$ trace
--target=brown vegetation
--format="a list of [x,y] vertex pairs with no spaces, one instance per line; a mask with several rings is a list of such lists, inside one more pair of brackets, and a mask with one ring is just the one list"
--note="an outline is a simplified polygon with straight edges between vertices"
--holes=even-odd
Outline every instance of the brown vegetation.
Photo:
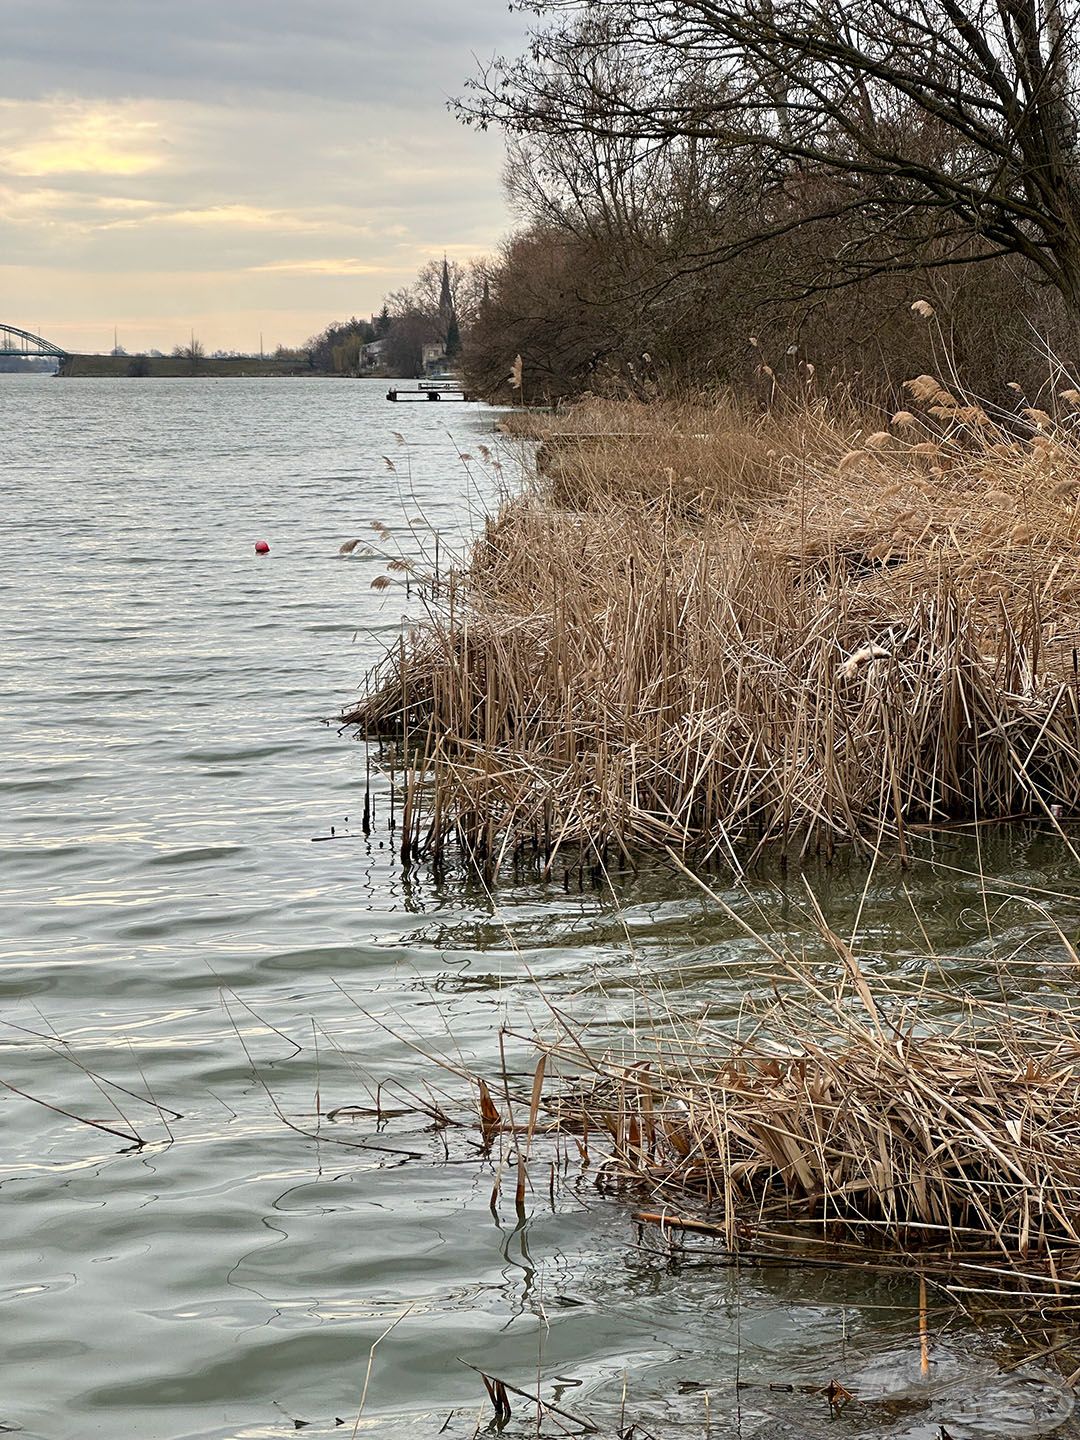
[[494,59],[472,79],[456,109],[466,123],[503,129],[508,139],[507,191],[520,224],[489,269],[489,296],[465,348],[471,389],[489,395],[503,386],[511,358],[521,353],[530,400],[596,392],[644,396],[654,386],[752,383],[751,336],[873,396],[930,360],[908,310],[911,291],[925,295],[947,322],[954,353],[973,387],[997,399],[1007,379],[1028,380],[1048,344],[1075,362],[1080,302],[1078,47],[1080,12],[1076,5],[1003,5],[992,0],[914,0],[900,9],[884,0],[850,0],[839,6],[804,0],[750,7],[721,0],[535,0],[533,31],[520,55]]
[[[493,399],[517,400],[505,383],[515,354],[522,354],[527,403],[551,403],[588,392],[609,397],[670,397],[688,389],[732,385],[758,397],[766,389],[759,373],[761,348],[776,356],[778,377],[788,389],[797,387],[808,363],[826,389],[842,386],[876,403],[915,368],[935,366],[933,336],[910,308],[913,287],[932,297],[958,366],[976,390],[1006,404],[1010,379],[1037,388],[1049,347],[1060,354],[1075,355],[1075,330],[1059,295],[1038,284],[1017,262],[998,258],[976,268],[911,275],[899,269],[806,297],[798,276],[821,259],[801,231],[709,271],[667,276],[682,261],[677,253],[661,268],[647,237],[567,235],[549,223],[538,223],[512,237],[488,264],[489,299],[475,314],[465,335],[464,366],[471,390]],[[835,254],[845,246],[839,225],[821,240],[821,250]]]
[[561,848],[693,847],[729,857],[769,843],[797,853],[855,837],[901,847],[909,825],[1073,809],[1080,791],[1080,575],[1080,456],[1071,391],[1040,408],[1018,398],[1015,413],[991,413],[927,375],[907,384],[908,410],[861,418],[810,398],[763,415],[727,401],[715,406],[584,405],[550,424],[545,449],[552,476],[537,491],[508,502],[476,545],[465,573],[452,576],[430,625],[388,656],[350,720],[370,734],[407,737],[414,772],[409,847],[437,855],[454,839],[490,865],[524,849],[549,859]]
[[[820,954],[759,937],[753,987],[729,1025],[673,1013],[655,993],[643,998],[634,1037],[595,1038],[556,1008],[553,1037],[521,1036],[541,1052],[531,1093],[505,1114],[479,1080],[481,1126],[489,1143],[504,1131],[527,1153],[535,1134],[558,1138],[593,1171],[595,1185],[637,1205],[636,1219],[674,1234],[712,1235],[740,1263],[905,1264],[961,1305],[1020,1318],[1029,1350],[1054,1337],[1054,1350],[1079,1351],[1070,1322],[1080,1296],[1080,1069],[1080,1020],[1075,1001],[1076,951],[1051,922],[1032,936],[1034,948],[979,976],[980,998],[975,1002],[951,964],[929,951],[919,972],[884,975],[880,957],[863,957],[828,925],[811,894],[809,916],[824,943]],[[1029,970],[1038,974],[1037,994],[1018,999],[1008,994]]]

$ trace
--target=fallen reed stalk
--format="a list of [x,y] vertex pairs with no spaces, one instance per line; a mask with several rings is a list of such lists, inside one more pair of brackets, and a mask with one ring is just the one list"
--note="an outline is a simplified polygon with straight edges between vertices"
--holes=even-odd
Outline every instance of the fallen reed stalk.
[[596,862],[607,852],[666,846],[734,859],[767,844],[795,856],[854,839],[904,848],[908,825],[1037,813],[1054,823],[1080,796],[1080,430],[1080,393],[1053,414],[1027,406],[995,415],[925,375],[909,383],[910,405],[887,422],[818,403],[761,416],[734,406],[587,405],[546,423],[544,478],[489,521],[463,572],[448,576],[433,602],[429,623],[389,652],[346,722],[400,742],[409,784],[410,855],[440,856],[455,843],[490,868],[528,854],[550,868],[560,852]]

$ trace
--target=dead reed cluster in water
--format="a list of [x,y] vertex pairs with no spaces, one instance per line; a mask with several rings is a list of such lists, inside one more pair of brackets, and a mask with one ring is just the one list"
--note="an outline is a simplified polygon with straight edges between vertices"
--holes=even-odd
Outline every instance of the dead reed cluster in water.
[[[553,1006],[554,1039],[524,1035],[542,1054],[531,1093],[504,1115],[496,1088],[480,1087],[480,1123],[488,1139],[505,1130],[526,1150],[536,1133],[561,1137],[592,1169],[597,1186],[638,1206],[635,1219],[670,1231],[714,1235],[728,1256],[746,1262],[905,1267],[929,1280],[960,1305],[1027,1325],[1026,1348],[1034,1349],[1060,1324],[1074,1365],[1080,1354],[1073,1321],[1080,1302],[1080,1014],[1075,997],[1080,956],[1049,920],[1035,950],[1000,961],[1000,998],[994,1001],[991,970],[979,977],[985,997],[974,1001],[954,964],[928,953],[918,973],[891,972],[830,928],[811,895],[812,911],[824,942],[821,955],[760,938],[759,984],[745,997],[737,1022],[672,1013],[654,990],[644,1002],[635,1027],[614,1039],[606,1022],[593,1035]],[[1025,974],[1024,997],[1012,998],[1019,974]]]
[[904,847],[907,826],[1073,809],[1080,794],[1080,392],[1064,391],[1049,410],[1018,402],[1015,411],[993,412],[923,375],[907,383],[905,408],[883,420],[819,401],[756,413],[731,402],[674,406],[589,402],[545,423],[537,486],[506,504],[474,547],[466,570],[443,586],[429,624],[389,653],[349,720],[370,735],[405,740],[406,851],[438,855],[453,842],[494,868],[509,856],[659,847],[745,857],[757,845],[804,853],[854,838]]

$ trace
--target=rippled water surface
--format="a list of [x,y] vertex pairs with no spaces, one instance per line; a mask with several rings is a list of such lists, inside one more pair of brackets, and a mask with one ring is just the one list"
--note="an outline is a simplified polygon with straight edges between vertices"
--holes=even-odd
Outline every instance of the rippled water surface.
[[[492,469],[477,447],[492,444],[493,411],[447,405],[387,406],[375,381],[69,381],[0,377],[3,563],[0,567],[0,995],[0,1192],[5,1242],[0,1259],[0,1423],[48,1440],[352,1434],[376,1340],[361,1428],[382,1436],[472,1434],[481,1417],[482,1385],[462,1359],[529,1385],[614,1431],[636,1419],[655,1434],[907,1436],[1070,1433],[1071,1399],[1041,1373],[1001,1371],[990,1347],[951,1325],[936,1339],[931,1380],[921,1381],[911,1283],[775,1269],[740,1276],[690,1252],[675,1264],[636,1234],[625,1208],[573,1176],[552,1198],[539,1175],[521,1226],[468,1133],[434,1131],[423,1112],[462,1095],[461,1082],[432,1057],[499,1072],[498,1026],[545,1022],[538,986],[599,1026],[635,1019],[636,991],[660,980],[688,1014],[731,1011],[754,946],[691,887],[654,873],[626,881],[619,906],[562,884],[507,886],[494,906],[476,888],[402,873],[391,852],[386,782],[375,774],[376,831],[361,836],[365,750],[322,722],[354,694],[365,669],[421,605],[386,560],[453,549],[514,467]],[[882,871],[868,893],[863,928],[887,965],[919,967],[909,892],[934,940],[977,963],[986,938],[971,849],[956,843],[934,881]],[[1072,894],[1071,873],[1055,842],[1036,825],[992,842],[995,871]],[[762,882],[752,902],[777,931],[798,931],[797,889]],[[839,869],[818,877],[823,903],[840,916],[853,912],[866,874]],[[816,1388],[834,1376],[876,1400],[832,1423]],[[999,933],[1027,923],[1005,907]]]

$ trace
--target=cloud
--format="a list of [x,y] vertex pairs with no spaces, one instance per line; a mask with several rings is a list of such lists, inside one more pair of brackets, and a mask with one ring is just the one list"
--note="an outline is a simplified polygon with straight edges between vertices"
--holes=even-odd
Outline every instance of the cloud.
[[351,257],[332,258],[269,262],[249,267],[252,272],[317,276],[383,276],[395,274],[394,268],[379,264],[375,264]]
[[241,203],[212,205],[201,208],[177,208],[155,205],[151,202],[118,203],[101,197],[97,203],[103,211],[116,204],[121,216],[102,221],[102,228],[113,230],[149,227],[187,227],[217,229],[228,231],[258,231],[308,233],[324,233],[327,223],[313,216],[268,209]]
[[278,231],[284,228],[304,230],[320,229],[318,223],[298,216],[242,204],[212,206],[201,209],[184,209],[164,213],[154,218],[169,223],[198,226],[223,226],[228,228],[253,229],[271,229]]
[[72,93],[91,96],[131,96],[233,103],[261,97],[292,100],[298,96],[353,105],[362,102],[422,105],[458,93],[474,66],[473,57],[520,45],[526,22],[502,0],[412,0],[394,5],[375,0],[185,0],[182,5],[130,0],[53,0],[35,5],[8,2],[4,19],[5,89],[8,94]]
[[0,169],[13,176],[32,177],[79,175],[137,176],[159,167],[163,162],[156,121],[145,117],[137,106],[107,105],[79,102],[56,105],[20,105],[7,100],[0,103]]
[[4,15],[5,97],[0,103],[0,278],[6,278],[0,319],[41,331],[74,349],[120,324],[130,346],[169,348],[194,326],[210,346],[248,346],[261,330],[281,340],[299,342],[337,316],[377,311],[386,292],[403,286],[429,257],[479,255],[493,248],[509,221],[500,183],[502,148],[498,136],[464,130],[446,111],[446,96],[458,94],[480,55],[518,48],[525,21],[499,0],[415,0],[391,6],[378,0],[185,0],[184,5],[122,0],[52,0],[31,6],[0,0]]

